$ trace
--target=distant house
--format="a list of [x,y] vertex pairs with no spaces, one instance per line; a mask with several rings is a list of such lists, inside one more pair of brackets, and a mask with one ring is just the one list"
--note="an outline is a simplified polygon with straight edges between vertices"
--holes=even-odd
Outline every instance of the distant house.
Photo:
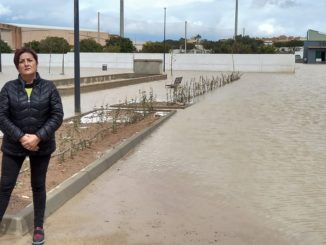
[[313,30],[308,30],[307,33],[307,41],[304,42],[304,46],[303,59],[305,63],[313,64],[316,63],[326,63],[326,37],[326,33],[321,33],[317,31]]
[[143,46],[145,42],[133,42],[134,47],[135,47],[137,52],[141,52],[141,51],[143,48]]
[[196,47],[188,51],[188,53],[199,54],[211,53],[211,50],[208,50],[203,47],[204,46],[200,44],[196,44],[195,46]]
[[272,46],[273,45],[273,41],[271,40],[265,40],[264,43],[265,46]]

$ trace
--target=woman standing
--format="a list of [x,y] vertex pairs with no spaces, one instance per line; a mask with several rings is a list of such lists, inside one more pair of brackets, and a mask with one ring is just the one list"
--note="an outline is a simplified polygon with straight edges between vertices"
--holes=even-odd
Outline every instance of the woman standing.
[[8,82],[4,85],[0,93],[0,129],[4,135],[1,149],[3,153],[1,170],[0,193],[0,222],[6,210],[21,167],[27,155],[30,159],[31,183],[33,195],[34,215],[34,225],[33,244],[44,244],[44,231],[43,227],[46,202],[46,176],[51,154],[55,149],[55,131],[61,126],[63,119],[63,110],[60,96],[53,82],[41,78],[37,71],[38,57],[35,51],[29,48],[22,48],[15,51],[14,63],[19,73],[18,78]]

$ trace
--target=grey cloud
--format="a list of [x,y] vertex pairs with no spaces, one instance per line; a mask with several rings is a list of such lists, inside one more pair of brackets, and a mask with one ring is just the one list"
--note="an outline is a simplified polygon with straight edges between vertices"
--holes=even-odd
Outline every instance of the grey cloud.
[[271,5],[278,6],[284,8],[288,8],[293,7],[299,5],[298,1],[296,0],[253,0],[252,3],[254,6],[259,7],[263,7],[267,5]]
[[10,8],[5,6],[0,3],[0,16],[7,15],[11,14],[12,10],[11,12]]

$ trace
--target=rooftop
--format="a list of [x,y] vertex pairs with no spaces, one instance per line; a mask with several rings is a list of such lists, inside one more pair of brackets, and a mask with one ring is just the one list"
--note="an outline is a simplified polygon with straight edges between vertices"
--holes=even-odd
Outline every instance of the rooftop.
[[[30,28],[45,29],[49,29],[66,30],[74,30],[74,28],[72,27],[65,27],[53,26],[37,25],[24,24],[16,23],[3,23],[5,24],[14,26],[19,27],[26,28]],[[80,31],[86,31],[93,32],[97,32],[97,30],[95,29],[80,29]]]

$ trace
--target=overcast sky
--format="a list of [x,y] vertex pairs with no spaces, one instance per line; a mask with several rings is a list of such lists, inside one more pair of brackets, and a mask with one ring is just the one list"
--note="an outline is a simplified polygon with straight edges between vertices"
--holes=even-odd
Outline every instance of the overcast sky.
[[[234,32],[235,0],[125,0],[125,36],[134,41],[163,40],[164,26],[164,7],[166,7],[166,39],[178,39],[185,36],[185,21],[187,21],[188,37],[199,35],[208,40],[215,40],[232,37]],[[238,34],[244,33],[252,37],[267,37],[283,35],[306,36],[306,30],[311,29],[326,33],[325,11],[326,7],[326,0],[239,0],[239,13]],[[0,0],[0,23],[14,23],[40,25],[68,27],[74,27],[74,0]],[[102,31],[114,34],[119,34],[119,22],[120,0],[79,0],[80,16],[80,28],[97,30],[97,13],[100,12],[100,26]]]

